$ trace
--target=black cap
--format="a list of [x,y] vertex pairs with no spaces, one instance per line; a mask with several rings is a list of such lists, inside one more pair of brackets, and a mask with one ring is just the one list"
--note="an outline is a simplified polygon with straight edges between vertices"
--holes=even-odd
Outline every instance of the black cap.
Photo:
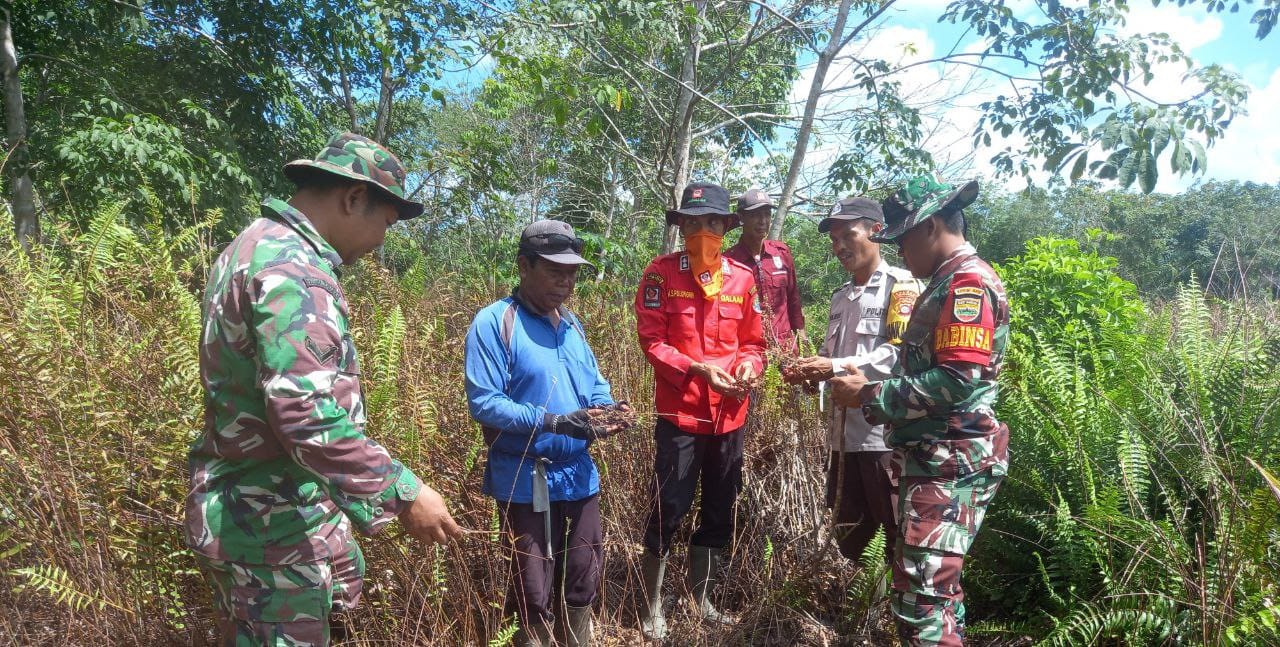
[[818,225],[818,232],[827,233],[836,221],[843,220],[849,221],[861,219],[865,219],[882,224],[886,221],[880,203],[872,199],[864,197],[850,197],[839,201],[834,205],[829,216],[821,220]]
[[583,248],[583,241],[576,237],[574,230],[568,223],[559,220],[545,219],[533,222],[522,231],[519,246],[521,251],[533,253],[542,258],[552,262],[568,265],[590,265],[590,263],[580,255]]
[[774,205],[770,196],[762,190],[756,188],[752,188],[743,194],[737,199],[736,212],[740,213],[766,207],[773,210]]
[[666,211],[666,221],[668,225],[676,225],[679,216],[697,216],[718,215],[730,217],[726,230],[736,227],[739,223],[737,218],[730,212],[728,192],[722,187],[714,183],[700,182],[694,182],[687,185],[683,190],[679,208]]

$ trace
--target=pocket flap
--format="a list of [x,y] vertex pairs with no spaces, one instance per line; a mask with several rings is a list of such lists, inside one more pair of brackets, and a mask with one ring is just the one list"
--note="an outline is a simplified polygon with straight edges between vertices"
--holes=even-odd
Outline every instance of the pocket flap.
[[721,318],[732,319],[742,319],[744,316],[743,307],[735,304],[727,304],[721,303],[719,306],[719,314]]

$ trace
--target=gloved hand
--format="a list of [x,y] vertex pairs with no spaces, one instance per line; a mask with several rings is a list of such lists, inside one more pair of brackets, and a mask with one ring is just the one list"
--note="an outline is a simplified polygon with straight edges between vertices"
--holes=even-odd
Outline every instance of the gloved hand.
[[595,440],[607,437],[608,433],[603,426],[594,425],[592,421],[593,416],[592,412],[600,412],[602,409],[588,409],[584,408],[562,415],[547,413],[544,422],[544,427],[551,432],[583,440]]

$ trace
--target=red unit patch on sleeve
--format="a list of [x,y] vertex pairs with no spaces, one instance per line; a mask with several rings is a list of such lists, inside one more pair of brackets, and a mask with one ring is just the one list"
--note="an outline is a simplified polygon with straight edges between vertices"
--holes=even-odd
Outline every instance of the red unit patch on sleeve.
[[938,325],[934,331],[934,355],[937,362],[966,362],[985,366],[990,363],[994,330],[994,315],[990,296],[985,288],[980,273],[961,272],[953,277],[949,292],[940,314]]

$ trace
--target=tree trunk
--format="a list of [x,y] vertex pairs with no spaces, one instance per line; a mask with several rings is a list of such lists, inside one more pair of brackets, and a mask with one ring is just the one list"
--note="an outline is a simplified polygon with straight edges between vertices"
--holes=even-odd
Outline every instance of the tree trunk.
[[[690,155],[691,150],[693,113],[698,98],[693,91],[696,81],[697,66],[701,50],[701,22],[705,16],[706,6],[705,0],[695,0],[697,15],[689,30],[689,41],[683,57],[680,74],[680,86],[675,112],[671,198],[671,208],[678,208],[683,188],[689,181],[691,164]],[[674,251],[678,237],[678,228],[669,225],[664,231],[662,254]]]
[[604,263],[611,240],[617,208],[618,200],[617,193],[619,185],[619,179],[611,162],[606,164],[607,184],[609,195],[605,226],[602,238],[603,242],[597,262],[597,269],[596,278],[597,282],[603,280],[605,272],[605,267]]
[[23,98],[18,72],[18,61],[12,35],[9,9],[4,9],[0,14],[0,37],[3,41],[2,61],[4,84],[4,106],[6,117],[6,134],[9,151],[6,168],[10,176],[13,193],[11,199],[16,237],[24,250],[28,250],[39,238],[39,222],[35,211],[33,187],[27,164],[26,127]]
[[[379,99],[375,122],[374,140],[385,146],[387,137],[390,129],[391,112],[395,86],[395,82],[392,72],[392,48],[389,44],[387,50],[383,52],[382,56]],[[385,33],[390,35],[391,31],[389,22],[384,18]]]
[[359,126],[355,103],[344,56],[335,40],[333,51],[339,72],[340,84],[343,95],[344,107],[349,119],[349,130],[360,135],[361,131]]
[[844,31],[852,0],[841,0],[829,40],[816,62],[813,78],[806,101],[791,160],[771,226],[770,237],[774,239],[780,238],[806,154],[818,103],[824,88],[826,75],[844,40]]

